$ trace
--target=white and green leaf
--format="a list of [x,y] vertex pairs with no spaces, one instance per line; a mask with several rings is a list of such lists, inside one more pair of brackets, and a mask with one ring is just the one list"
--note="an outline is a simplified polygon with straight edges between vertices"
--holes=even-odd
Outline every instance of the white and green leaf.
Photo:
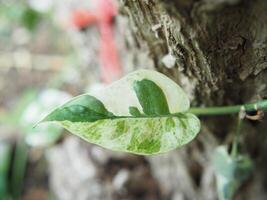
[[186,112],[189,108],[189,102],[188,98],[184,92],[177,84],[167,77],[158,72],[147,70],[140,70],[130,74],[106,88],[96,93],[82,95],[75,98],[50,113],[43,121],[50,121],[58,123],[74,134],[90,142],[112,150],[148,155],[167,152],[183,145],[191,141],[199,131],[200,127],[200,123],[197,117],[192,114]]

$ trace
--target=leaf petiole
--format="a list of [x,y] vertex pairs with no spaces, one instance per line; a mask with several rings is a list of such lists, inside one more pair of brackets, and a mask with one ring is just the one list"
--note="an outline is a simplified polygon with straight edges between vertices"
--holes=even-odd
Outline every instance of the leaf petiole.
[[245,112],[257,111],[258,110],[267,111],[267,100],[262,100],[255,103],[251,103],[242,105],[229,106],[213,107],[198,107],[189,109],[188,112],[199,116],[202,115],[223,115],[239,113],[242,108],[242,106],[245,110]]

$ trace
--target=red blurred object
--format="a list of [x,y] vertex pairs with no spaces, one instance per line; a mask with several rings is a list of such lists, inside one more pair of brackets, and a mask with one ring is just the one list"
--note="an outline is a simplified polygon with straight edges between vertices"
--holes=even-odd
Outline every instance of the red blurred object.
[[76,28],[82,29],[87,27],[96,22],[100,30],[101,38],[100,51],[101,73],[104,82],[109,83],[121,77],[122,71],[119,60],[118,55],[117,48],[114,39],[112,22],[114,17],[117,13],[117,10],[113,4],[111,0],[97,0],[97,9],[93,12],[85,10],[76,10],[73,14],[72,21]]
[[88,27],[88,25],[93,23],[97,21],[97,20],[96,16],[85,10],[77,10],[73,13],[72,17],[72,21],[74,26],[78,28],[84,28]]

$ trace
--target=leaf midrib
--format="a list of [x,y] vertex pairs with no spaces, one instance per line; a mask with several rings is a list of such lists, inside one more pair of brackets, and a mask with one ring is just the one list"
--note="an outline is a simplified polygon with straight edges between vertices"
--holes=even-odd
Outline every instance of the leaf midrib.
[[[189,112],[184,112],[182,113],[176,113],[161,115],[150,115],[134,116],[116,116],[118,115],[104,117],[101,119],[91,122],[92,123],[93,123],[100,120],[107,120],[124,119],[139,119],[156,118],[172,117],[185,118],[185,119],[188,118],[184,115]],[[62,121],[66,121],[66,120],[62,120]],[[67,121],[71,121],[69,120],[67,120]]]

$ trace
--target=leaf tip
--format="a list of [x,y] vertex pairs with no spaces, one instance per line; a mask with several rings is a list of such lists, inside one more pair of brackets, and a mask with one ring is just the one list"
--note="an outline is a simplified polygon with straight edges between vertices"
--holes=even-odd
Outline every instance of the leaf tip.
[[43,123],[50,122],[52,121],[49,119],[49,115],[51,114],[48,114],[47,116],[36,122],[33,126],[33,128],[35,128],[39,125]]

